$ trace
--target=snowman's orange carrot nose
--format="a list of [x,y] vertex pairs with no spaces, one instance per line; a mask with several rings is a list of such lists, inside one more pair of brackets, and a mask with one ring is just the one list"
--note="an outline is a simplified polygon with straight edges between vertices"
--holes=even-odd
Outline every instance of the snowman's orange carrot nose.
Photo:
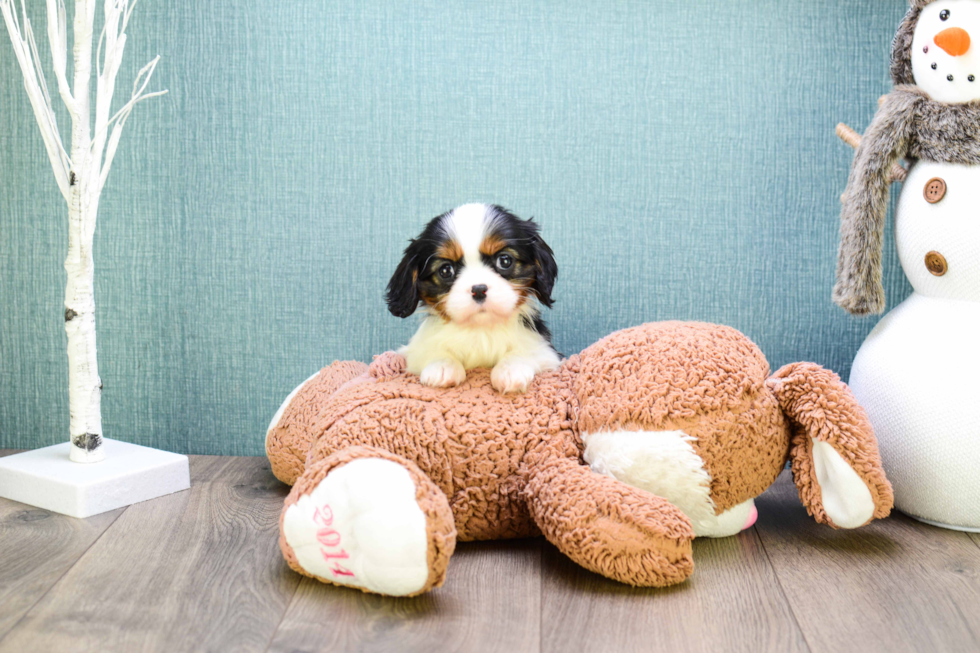
[[955,27],[944,30],[935,36],[935,44],[952,56],[959,56],[964,54],[969,50],[971,43],[971,39],[969,33],[962,28]]

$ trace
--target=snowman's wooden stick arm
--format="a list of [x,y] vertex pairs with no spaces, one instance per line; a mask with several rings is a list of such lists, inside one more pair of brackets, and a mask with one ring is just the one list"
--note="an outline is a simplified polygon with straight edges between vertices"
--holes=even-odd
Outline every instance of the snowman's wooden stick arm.
[[[848,145],[856,150],[859,146],[863,137],[844,123],[839,123],[835,130],[838,137]],[[904,182],[907,175],[907,170],[896,162],[891,169],[890,182]]]

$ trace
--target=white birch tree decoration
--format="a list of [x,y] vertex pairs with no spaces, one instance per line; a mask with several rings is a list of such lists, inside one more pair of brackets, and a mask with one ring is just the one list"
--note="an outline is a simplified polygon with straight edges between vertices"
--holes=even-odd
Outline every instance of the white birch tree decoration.
[[93,123],[90,89],[96,0],[75,0],[73,23],[73,80],[69,86],[67,66],[67,22],[64,0],[46,0],[47,32],[58,91],[71,119],[70,152],[65,149],[46,82],[32,26],[27,16],[25,0],[20,1],[19,14],[13,0],[0,0],[0,7],[24,80],[24,84],[59,188],[68,206],[69,244],[65,267],[67,278],[64,313],[68,344],[70,427],[70,460],[77,462],[98,462],[104,458],[101,406],[102,385],[98,370],[95,317],[93,240],[100,197],[117,150],[121,133],[137,102],[166,93],[145,91],[159,60],[159,55],[138,71],[130,97],[115,113],[110,113],[117,76],[127,40],[126,29],[138,0],[104,0],[104,24],[96,46],[95,107]]

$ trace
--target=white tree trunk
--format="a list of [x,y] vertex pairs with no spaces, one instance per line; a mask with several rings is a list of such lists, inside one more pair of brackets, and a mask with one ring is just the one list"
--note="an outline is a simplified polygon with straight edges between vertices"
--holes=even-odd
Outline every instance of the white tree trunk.
[[67,351],[69,364],[70,459],[77,462],[97,462],[104,459],[101,417],[101,382],[98,371],[95,322],[93,241],[98,204],[98,174],[92,174],[90,90],[93,26],[95,3],[90,0],[75,0],[73,60],[74,64],[71,159],[73,163],[69,184],[69,245],[65,265],[67,276],[65,303],[66,330],[68,341]]
[[101,399],[102,385],[98,370],[95,317],[93,239],[88,224],[94,226],[97,210],[97,199],[87,205],[78,184],[72,188],[69,216],[69,246],[65,266],[67,277],[65,300],[65,326],[68,340],[70,432],[71,445],[70,459],[77,462],[97,462],[105,458],[102,445]]
[[67,277],[64,318],[68,342],[71,461],[96,462],[104,459],[101,414],[101,381],[98,370],[95,319],[93,242],[100,195],[116,152],[123,127],[136,103],[167,92],[145,93],[159,56],[140,69],[130,98],[115,115],[109,116],[116,78],[126,44],[126,28],[137,0],[104,0],[105,23],[99,40],[96,61],[96,108],[93,134],[90,91],[96,0],[76,0],[73,21],[73,87],[69,87],[66,72],[67,46],[67,24],[64,0],[46,0],[49,39],[58,90],[70,114],[72,124],[70,157],[65,150],[51,102],[24,0],[20,2],[20,17],[12,0],[0,0],[0,8],[51,163],[59,187],[69,207],[69,246],[65,266]]

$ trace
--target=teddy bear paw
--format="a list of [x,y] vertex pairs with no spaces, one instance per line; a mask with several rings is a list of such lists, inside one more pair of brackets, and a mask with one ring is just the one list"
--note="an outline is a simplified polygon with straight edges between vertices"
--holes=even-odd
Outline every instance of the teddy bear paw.
[[518,361],[512,361],[498,363],[491,372],[491,383],[494,389],[502,393],[524,393],[535,376],[535,370],[530,364]]
[[466,376],[466,371],[458,361],[446,359],[432,362],[425,366],[420,376],[421,383],[427,386],[441,388],[447,388],[457,386],[465,380]]
[[378,458],[361,458],[334,469],[307,494],[302,496],[288,508],[283,518],[282,533],[298,564],[307,574],[333,583],[358,587],[374,592],[395,596],[412,595],[425,587],[429,575],[427,520],[416,499],[416,486],[407,470],[396,462]]

